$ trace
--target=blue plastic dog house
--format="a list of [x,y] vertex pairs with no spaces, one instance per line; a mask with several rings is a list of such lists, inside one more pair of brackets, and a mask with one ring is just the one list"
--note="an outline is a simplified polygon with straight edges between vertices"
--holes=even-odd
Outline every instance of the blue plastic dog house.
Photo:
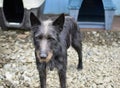
[[70,0],[70,4],[69,6],[70,12],[69,14],[75,18],[81,28],[105,28],[106,30],[110,30],[112,25],[113,18],[115,9],[115,5],[114,7],[112,0]]

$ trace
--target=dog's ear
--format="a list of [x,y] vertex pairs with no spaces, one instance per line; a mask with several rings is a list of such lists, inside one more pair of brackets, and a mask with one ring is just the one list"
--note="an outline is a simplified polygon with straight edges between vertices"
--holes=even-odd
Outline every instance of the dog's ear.
[[31,26],[34,26],[42,24],[41,23],[38,18],[34,15],[35,14],[31,12],[30,15]]
[[65,18],[64,14],[61,14],[53,23],[54,26],[60,26],[58,27],[63,28],[64,23],[65,19]]

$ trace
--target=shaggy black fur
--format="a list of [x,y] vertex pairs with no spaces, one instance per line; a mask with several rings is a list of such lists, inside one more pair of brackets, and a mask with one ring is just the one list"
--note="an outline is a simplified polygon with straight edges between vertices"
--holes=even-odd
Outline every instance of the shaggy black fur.
[[35,48],[35,52],[37,68],[39,72],[41,87],[42,88],[46,88],[46,68],[50,68],[48,69],[53,70],[54,67],[58,69],[58,73],[60,81],[60,84],[61,88],[66,88],[66,78],[67,54],[67,50],[71,44],[76,51],[77,51],[79,59],[78,65],[78,69],[82,69],[82,50],[81,35],[78,27],[76,23],[71,17],[67,17],[65,18],[64,14],[61,14],[58,18],[53,21],[51,20],[45,21],[41,21],[32,13],[30,14],[31,26],[32,26],[31,29],[33,33],[33,39]]

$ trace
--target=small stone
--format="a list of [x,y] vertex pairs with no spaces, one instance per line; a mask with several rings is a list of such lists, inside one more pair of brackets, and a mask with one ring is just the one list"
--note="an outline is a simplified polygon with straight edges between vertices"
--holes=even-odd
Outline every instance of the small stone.
[[97,32],[95,31],[91,32],[95,35]]
[[23,58],[22,61],[22,62],[27,63],[32,63],[33,61],[33,59],[28,57],[27,58]]
[[11,50],[6,50],[6,48],[3,52],[5,53],[3,54],[11,54]]
[[6,64],[4,65],[4,69],[6,69],[6,70],[10,68],[11,68],[12,65],[10,64]]
[[25,32],[26,35],[30,35],[30,32]]
[[0,62],[0,68],[4,67],[3,66]]
[[107,85],[106,88],[113,88],[113,86],[109,85]]
[[25,39],[28,35],[23,34],[19,34],[18,36],[17,34],[17,38]]
[[101,77],[97,79],[96,78],[96,82],[95,80],[96,84],[99,84],[97,85],[102,84],[105,82],[103,82],[103,78]]
[[32,84],[34,85],[34,88],[39,88],[40,85],[39,82],[37,83]]
[[104,82],[109,83],[111,81],[112,77],[105,77],[104,80]]
[[0,86],[0,88],[4,88],[4,86]]
[[13,84],[9,81],[8,80],[4,80],[4,85],[8,87],[6,88],[15,88]]
[[13,60],[17,59],[16,55],[14,55],[9,58]]
[[12,40],[13,40],[11,36],[9,36],[9,41]]
[[12,74],[11,74],[8,72],[6,72],[5,75],[7,80],[11,81],[12,79]]
[[107,88],[103,85],[98,85],[97,88]]
[[20,81],[21,80],[16,80],[15,79],[14,84],[19,85]]
[[18,79],[20,80],[24,80],[24,77],[22,76]]
[[29,84],[25,82],[25,83],[22,84],[26,87],[30,87],[30,85]]

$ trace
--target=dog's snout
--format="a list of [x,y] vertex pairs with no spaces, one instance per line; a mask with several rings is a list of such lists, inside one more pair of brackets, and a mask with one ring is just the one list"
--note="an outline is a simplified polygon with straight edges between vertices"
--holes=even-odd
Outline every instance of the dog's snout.
[[46,59],[47,58],[47,54],[45,53],[40,53],[40,58],[42,59]]

